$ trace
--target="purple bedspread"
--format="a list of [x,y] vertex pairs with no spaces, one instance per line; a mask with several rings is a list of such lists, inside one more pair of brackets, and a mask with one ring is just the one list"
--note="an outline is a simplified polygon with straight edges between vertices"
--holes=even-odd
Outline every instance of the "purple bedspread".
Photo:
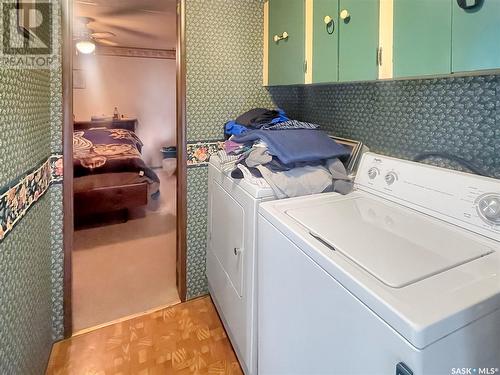
[[135,133],[128,130],[120,129],[94,128],[74,132],[73,138],[74,146],[74,176],[79,177],[98,174],[109,173],[134,172],[147,177],[153,182],[159,182],[159,178],[153,170],[147,166],[141,156],[142,143]]

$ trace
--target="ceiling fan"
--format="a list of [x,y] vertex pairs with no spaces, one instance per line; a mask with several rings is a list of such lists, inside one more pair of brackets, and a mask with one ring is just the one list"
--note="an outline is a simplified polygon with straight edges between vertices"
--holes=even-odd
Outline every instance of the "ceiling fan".
[[113,33],[108,31],[94,31],[89,28],[88,24],[91,22],[96,21],[92,18],[88,17],[77,17],[77,23],[75,29],[74,35],[74,39],[76,43],[77,52],[78,51],[84,54],[89,54],[95,52],[96,44],[108,46],[116,46],[119,44],[109,39],[117,36]]

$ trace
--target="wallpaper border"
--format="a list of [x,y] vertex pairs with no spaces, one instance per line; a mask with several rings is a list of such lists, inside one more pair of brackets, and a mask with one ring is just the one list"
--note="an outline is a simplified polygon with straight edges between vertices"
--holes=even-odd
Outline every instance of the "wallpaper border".
[[176,60],[176,49],[158,49],[146,48],[124,47],[99,46],[96,51],[96,55],[107,56],[125,57],[134,58],[144,58],[163,59]]
[[34,204],[40,200],[47,192],[52,184],[57,184],[62,183],[63,177],[63,162],[62,155],[56,154],[50,156],[33,169],[25,173],[1,189],[0,202],[0,242],[4,240],[7,236],[23,218]]
[[209,160],[211,155],[214,154],[223,149],[224,145],[224,140],[210,140],[208,141],[200,141],[188,142],[186,150],[187,154],[187,164],[188,168],[193,167],[199,167],[208,165]]

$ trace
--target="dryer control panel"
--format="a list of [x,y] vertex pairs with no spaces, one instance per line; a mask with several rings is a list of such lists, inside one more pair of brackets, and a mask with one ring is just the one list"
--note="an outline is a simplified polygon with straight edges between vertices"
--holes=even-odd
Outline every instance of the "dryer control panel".
[[436,167],[425,164],[398,159],[367,152],[362,159],[355,182],[357,189],[366,191],[470,230],[496,240],[500,242],[500,180]]

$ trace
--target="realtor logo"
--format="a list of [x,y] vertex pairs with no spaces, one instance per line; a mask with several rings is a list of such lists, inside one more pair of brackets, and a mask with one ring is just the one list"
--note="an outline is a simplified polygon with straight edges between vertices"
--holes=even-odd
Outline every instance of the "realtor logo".
[[54,61],[51,55],[53,51],[53,10],[52,5],[49,1],[29,0],[19,0],[17,1],[5,1],[1,3],[2,9],[1,25],[2,35],[1,63],[2,67],[17,68],[47,68]]

